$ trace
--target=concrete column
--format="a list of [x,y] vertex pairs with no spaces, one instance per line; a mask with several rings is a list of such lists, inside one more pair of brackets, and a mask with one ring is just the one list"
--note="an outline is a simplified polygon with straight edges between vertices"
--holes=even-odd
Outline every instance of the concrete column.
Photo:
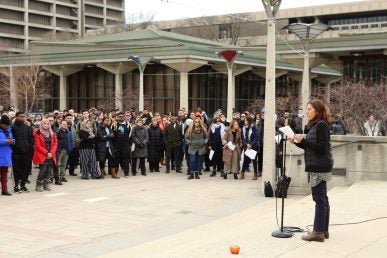
[[230,122],[233,118],[233,110],[235,107],[235,77],[233,73],[233,69],[232,65],[227,65],[228,75],[228,81],[227,100],[227,118]]
[[188,98],[189,98],[188,89],[189,86],[188,81],[188,72],[180,72],[180,109],[184,108],[183,107],[187,110],[189,110],[189,106],[188,108],[189,103]]
[[[301,87],[301,96],[300,107],[304,110],[306,110],[306,104],[309,102],[311,93],[310,84],[310,70],[309,49],[309,44],[308,41],[305,45],[305,51],[304,62],[303,75]],[[302,128],[304,128],[308,121],[307,122],[307,117],[308,116],[304,115]]]
[[139,93],[139,111],[143,111],[144,109],[144,73],[141,68],[140,71],[140,76]]
[[67,87],[68,89],[67,82],[67,75],[66,77],[63,73],[61,74],[60,75],[60,93],[59,108],[60,110],[64,110],[67,109]]
[[275,35],[275,19],[268,19],[267,44],[266,71],[265,101],[265,113],[264,134],[263,157],[262,189],[262,193],[264,193],[264,182],[269,181],[273,184],[275,184],[276,167],[275,164],[275,142],[274,138],[275,134],[275,100],[276,96],[275,87],[276,87],[275,80]]
[[120,110],[123,110],[123,98],[122,100],[123,94],[122,76],[122,74],[116,73],[115,76],[115,107]]
[[9,69],[9,73],[10,87],[10,106],[15,107],[13,108],[18,109],[18,96],[15,82],[13,74],[13,70],[12,65]]

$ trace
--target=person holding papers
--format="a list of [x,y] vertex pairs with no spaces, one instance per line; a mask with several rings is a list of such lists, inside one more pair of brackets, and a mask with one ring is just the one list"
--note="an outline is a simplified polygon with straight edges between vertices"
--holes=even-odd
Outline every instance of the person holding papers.
[[238,124],[238,120],[232,120],[229,127],[226,128],[224,137],[223,138],[223,143],[224,147],[223,151],[224,171],[224,179],[227,179],[227,174],[229,173],[234,175],[234,179],[238,179],[238,175],[240,168],[241,151],[242,141],[241,131]]
[[252,180],[257,180],[258,175],[257,158],[257,154],[259,151],[260,143],[259,138],[260,140],[259,131],[257,127],[253,125],[253,121],[251,117],[249,117],[244,121],[244,126],[242,132],[242,140],[244,151],[245,151],[244,158],[242,166],[241,175],[240,179],[244,179],[245,173],[245,172],[248,168],[250,163],[251,160],[253,164],[254,174]]
[[329,124],[331,124],[331,116],[325,105],[322,101],[315,99],[307,103],[307,111],[306,113],[309,121],[307,125],[308,132],[305,139],[300,135],[289,136],[289,141],[296,144],[299,147],[305,150],[305,171],[310,173],[310,184],[313,200],[316,203],[315,208],[315,213],[313,231],[301,237],[304,241],[315,241],[322,242],[329,237],[329,233],[328,229],[329,225],[330,209],[327,193],[326,183],[331,179],[333,162],[331,151]]

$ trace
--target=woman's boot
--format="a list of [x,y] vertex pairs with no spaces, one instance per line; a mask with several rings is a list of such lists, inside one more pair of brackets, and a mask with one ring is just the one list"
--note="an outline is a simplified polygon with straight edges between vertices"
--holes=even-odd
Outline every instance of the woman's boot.
[[190,173],[188,177],[187,176],[187,180],[195,179],[194,178],[194,173]]
[[44,191],[43,190],[43,182],[42,181],[36,180],[36,186],[35,191],[40,192]]
[[241,179],[242,181],[245,177],[243,176],[245,176],[245,172],[243,171],[241,171],[240,181]]
[[55,185],[63,185],[59,177],[57,176],[55,176]]
[[49,186],[50,180],[49,179],[45,179],[43,182],[43,190],[47,191],[51,191],[50,187]]
[[254,172],[252,180],[257,180],[257,172]]
[[111,177],[115,179],[119,179],[120,177],[119,178],[116,174],[115,168],[112,168],[111,171]]
[[238,177],[237,173],[232,174],[234,175],[234,179],[237,180],[238,178]]
[[199,174],[199,172],[195,172],[195,179],[200,179]]

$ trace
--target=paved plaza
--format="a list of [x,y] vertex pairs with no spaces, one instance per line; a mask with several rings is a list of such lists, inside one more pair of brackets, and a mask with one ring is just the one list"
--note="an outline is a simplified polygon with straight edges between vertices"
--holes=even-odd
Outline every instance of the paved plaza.
[[[279,239],[271,237],[271,232],[277,228],[275,216],[275,198],[263,198],[260,191],[261,180],[253,181],[249,172],[246,180],[222,179],[218,176],[214,178],[209,177],[209,173],[203,173],[201,180],[187,180],[186,175],[173,172],[168,175],[162,172],[116,180],[107,177],[103,180],[82,180],[77,177],[66,177],[70,180],[62,186],[52,185],[52,191],[39,193],[34,191],[0,198],[1,212],[1,240],[0,257],[38,257],[42,258],[99,257],[201,257],[237,257],[230,254],[228,246],[235,244],[241,247],[240,257],[384,257],[387,243],[387,220],[377,220],[362,224],[331,227],[331,238],[322,243],[308,243],[301,240],[300,233],[289,239]],[[331,223],[344,223],[379,217],[387,215],[387,182],[370,181],[358,183],[350,187],[335,187],[329,193],[331,201],[332,213]],[[313,223],[313,203],[310,196],[290,196],[286,200],[285,225],[303,227]],[[36,170],[31,180],[35,180]],[[33,189],[34,183],[28,186]]]

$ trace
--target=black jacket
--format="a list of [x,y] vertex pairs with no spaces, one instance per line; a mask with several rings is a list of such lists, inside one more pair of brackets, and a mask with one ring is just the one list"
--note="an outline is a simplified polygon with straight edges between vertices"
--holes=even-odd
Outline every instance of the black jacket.
[[332,172],[333,160],[331,152],[330,133],[328,124],[324,121],[320,120],[309,129],[305,139],[304,139],[299,143],[294,143],[299,147],[305,150],[305,172],[317,172],[321,173],[326,172]]
[[13,146],[13,153],[17,154],[21,154],[32,153],[34,150],[34,143],[33,132],[32,127],[27,125],[16,119],[12,127],[11,128],[13,136],[15,140],[15,144]]

